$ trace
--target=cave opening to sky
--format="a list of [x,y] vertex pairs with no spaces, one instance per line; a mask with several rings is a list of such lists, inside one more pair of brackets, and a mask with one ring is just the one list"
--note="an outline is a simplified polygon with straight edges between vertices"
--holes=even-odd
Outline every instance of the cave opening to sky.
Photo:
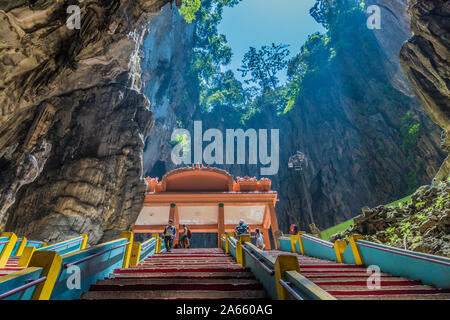
[[[280,1],[268,0],[244,0],[234,7],[225,7],[221,23],[219,25],[218,32],[226,36],[228,44],[232,49],[233,55],[231,63],[223,68],[226,70],[232,70],[238,80],[243,80],[241,74],[238,70],[241,66],[245,53],[252,47],[259,48],[265,45],[276,44],[284,44],[289,45],[290,54],[288,59],[293,58],[299,51],[302,46],[311,34],[318,32],[323,33],[327,30],[313,18],[309,12],[316,2],[316,0],[284,0]],[[282,86],[287,81],[286,70],[282,70],[277,75]]]

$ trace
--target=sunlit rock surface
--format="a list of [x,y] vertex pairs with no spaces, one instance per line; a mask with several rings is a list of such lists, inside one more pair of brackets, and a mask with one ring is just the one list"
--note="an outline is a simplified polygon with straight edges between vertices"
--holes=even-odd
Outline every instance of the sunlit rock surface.
[[410,202],[406,202],[394,207],[384,206],[378,206],[371,209],[367,208],[363,208],[363,213],[355,219],[355,225],[347,230],[339,233],[331,237],[330,241],[343,240],[347,237],[353,234],[359,234],[364,235],[365,239],[379,243],[410,250],[426,253],[450,257],[450,182],[440,182],[436,187],[425,186],[420,187],[412,196]]
[[[135,221],[142,204],[146,184],[142,177],[142,159],[144,144],[153,122],[149,101],[140,90],[142,85],[140,77],[139,52],[150,21],[169,0],[129,0],[93,1],[88,2],[41,0],[31,2],[14,0],[0,2],[0,149],[0,228],[37,240],[52,241],[67,239],[80,233],[88,234],[90,244],[116,237],[121,230],[129,229]],[[79,4],[81,11],[81,30],[70,30],[66,25],[67,7],[72,4]]]
[[[444,131],[442,135],[442,147],[446,152],[450,152],[450,139],[448,133],[450,129],[450,91],[449,87],[450,69],[450,1],[436,0],[411,0],[409,10],[411,17],[411,27],[413,35],[403,46],[400,56],[401,64],[407,75],[418,98],[433,121],[437,123]],[[450,175],[450,160],[448,156],[436,177],[436,181],[449,179]]]

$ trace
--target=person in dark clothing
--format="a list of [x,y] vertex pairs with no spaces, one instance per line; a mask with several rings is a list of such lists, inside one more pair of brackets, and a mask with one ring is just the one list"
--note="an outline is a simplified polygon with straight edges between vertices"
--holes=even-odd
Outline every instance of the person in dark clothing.
[[173,220],[171,218],[169,221],[169,225],[165,227],[164,234],[164,240],[167,252],[171,252],[172,250],[173,243],[176,238],[176,228],[173,224]]
[[181,247],[184,248],[189,248],[190,246],[190,240],[192,236],[192,234],[190,230],[189,230],[185,224],[183,224],[183,233],[182,231],[180,235],[181,241]]

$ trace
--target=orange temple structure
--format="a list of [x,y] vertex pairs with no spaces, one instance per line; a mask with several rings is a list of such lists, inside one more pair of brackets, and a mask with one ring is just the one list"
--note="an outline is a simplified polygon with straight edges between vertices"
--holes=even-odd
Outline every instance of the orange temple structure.
[[277,201],[277,192],[271,190],[271,180],[264,178],[260,179],[245,177],[234,180],[233,176],[224,170],[196,165],[191,167],[176,169],[163,176],[162,181],[158,181],[158,178],[146,178],[149,185],[143,207],[133,229],[134,233],[162,233],[169,219],[173,219],[175,227],[180,231],[180,225],[186,224],[192,233],[218,233],[218,237],[227,232],[233,232],[242,218],[253,233],[257,227],[262,231],[266,248],[270,250],[269,229],[274,233],[278,228],[275,207]]

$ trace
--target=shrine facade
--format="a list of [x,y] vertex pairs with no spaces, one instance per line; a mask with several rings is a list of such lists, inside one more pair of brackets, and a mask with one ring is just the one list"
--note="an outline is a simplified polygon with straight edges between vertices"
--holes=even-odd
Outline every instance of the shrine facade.
[[259,179],[247,177],[236,179],[226,171],[214,168],[195,165],[195,166],[176,169],[164,175],[161,181],[157,178],[146,178],[148,186],[143,208],[140,213],[133,229],[134,233],[162,233],[169,219],[173,219],[175,227],[180,231],[180,225],[186,224],[192,233],[218,233],[218,243],[221,235],[227,232],[233,232],[242,218],[254,233],[258,227],[263,234],[266,248],[270,250],[269,229],[274,233],[278,228],[275,208],[277,201],[277,192],[271,190],[271,180],[266,178]]

